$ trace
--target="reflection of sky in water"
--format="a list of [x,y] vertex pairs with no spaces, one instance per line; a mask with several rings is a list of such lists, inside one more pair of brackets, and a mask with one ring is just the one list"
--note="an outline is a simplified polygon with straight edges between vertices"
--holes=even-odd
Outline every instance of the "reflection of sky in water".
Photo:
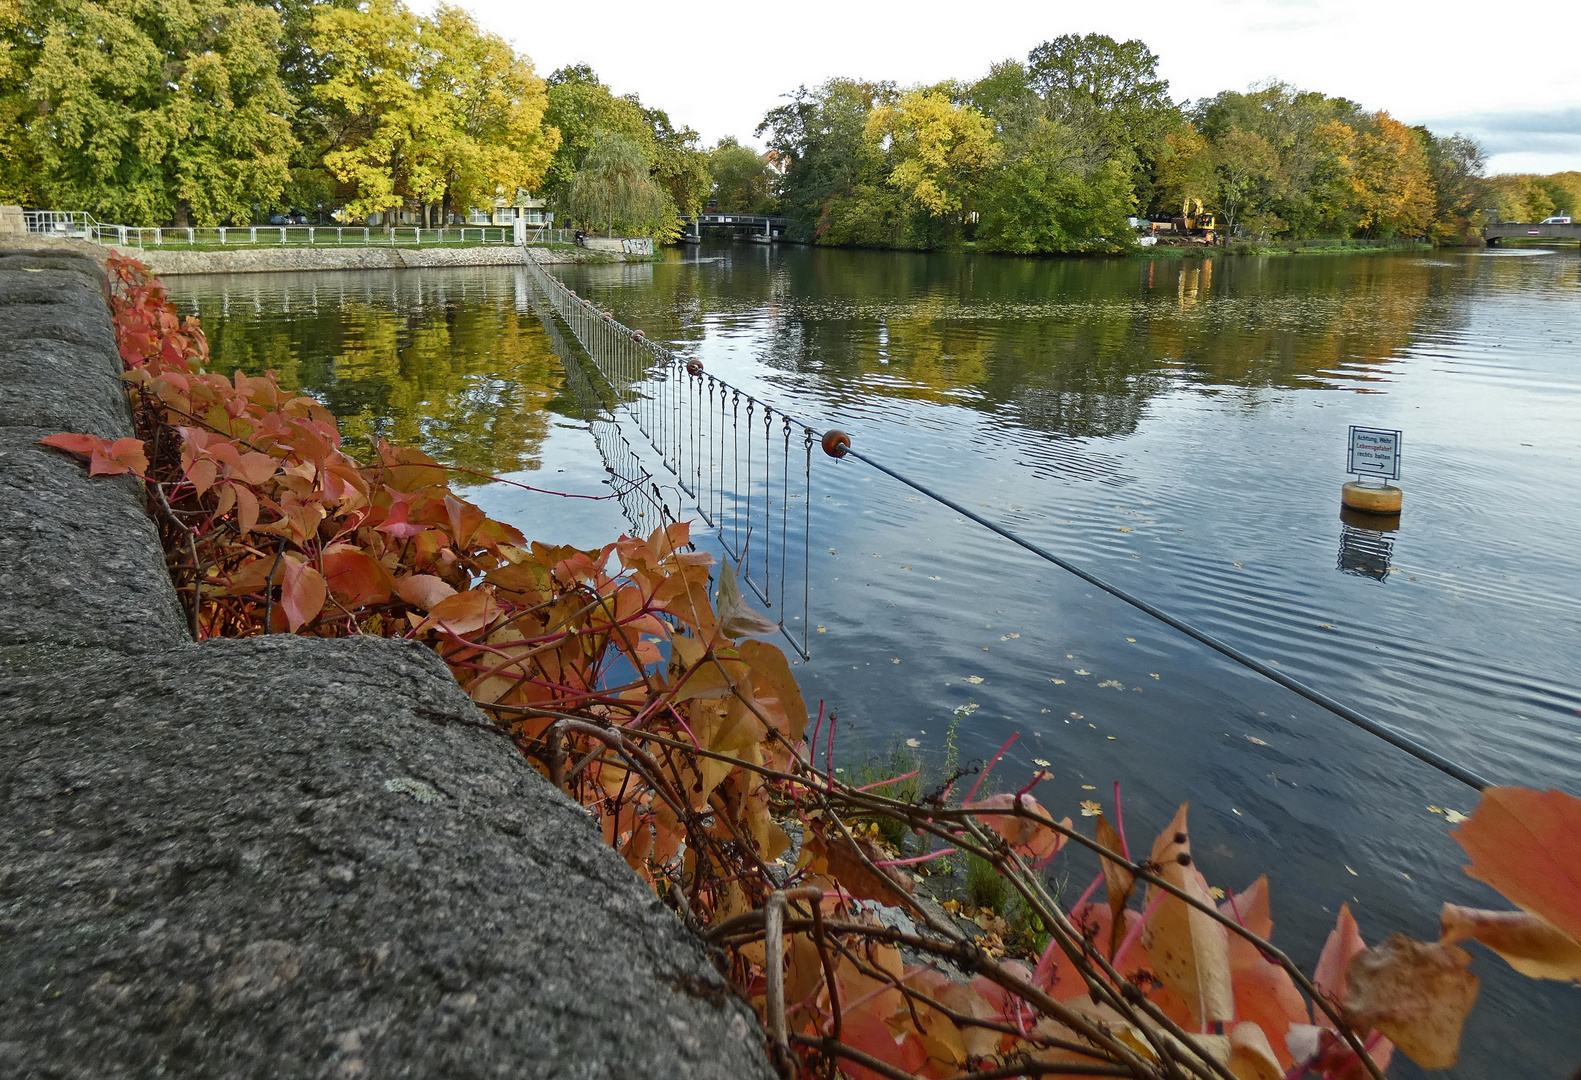
[[[578,268],[568,282],[626,321],[816,426],[841,425],[864,451],[1338,697],[1406,730],[1497,780],[1575,788],[1581,757],[1581,548],[1578,270],[1573,251],[1554,256],[1383,256],[1177,261],[1045,261],[705,246],[701,256],[648,265]],[[819,462],[814,481],[813,661],[798,668],[809,698],[839,709],[848,753],[913,736],[937,759],[951,709],[970,700],[981,706],[961,732],[963,757],[985,757],[1018,730],[1006,778],[1052,760],[1047,803],[1063,807],[1121,780],[1135,831],[1189,797],[1204,870],[1229,888],[1270,870],[1280,941],[1309,965],[1340,902],[1351,902],[1370,938],[1398,929],[1430,937],[1440,901],[1497,904],[1459,872],[1461,854],[1427,804],[1469,809],[1472,793],[855,462]],[[235,336],[270,341],[233,354],[282,367],[357,423],[554,488],[597,492],[603,469],[534,316],[518,314],[510,270],[174,281],[211,319],[228,291]],[[1573,992],[1526,983],[1479,958],[1484,989],[1458,1076],[1495,1076],[1511,1055],[1555,1075],[1581,1058],[1581,1006]],[[1403,429],[1405,506],[1385,580],[1340,569],[1353,540],[1338,517],[1344,434],[1349,423]],[[591,544],[622,527],[613,503],[576,504],[492,486],[473,495],[535,536]],[[258,316],[235,320],[238,289],[265,296]],[[1078,891],[1092,871],[1070,870]],[[316,309],[302,290],[319,281]]]

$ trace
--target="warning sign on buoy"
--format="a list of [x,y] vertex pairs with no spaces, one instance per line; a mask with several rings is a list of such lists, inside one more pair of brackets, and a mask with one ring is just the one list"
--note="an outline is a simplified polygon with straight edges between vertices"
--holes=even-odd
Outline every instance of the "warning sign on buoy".
[[[1400,478],[1401,431],[1353,426],[1349,428],[1349,448],[1346,471],[1356,475],[1359,479],[1344,484],[1342,490],[1342,504],[1352,509],[1378,515],[1398,515],[1403,503],[1403,490],[1387,482]],[[1369,478],[1383,483],[1368,483]]]

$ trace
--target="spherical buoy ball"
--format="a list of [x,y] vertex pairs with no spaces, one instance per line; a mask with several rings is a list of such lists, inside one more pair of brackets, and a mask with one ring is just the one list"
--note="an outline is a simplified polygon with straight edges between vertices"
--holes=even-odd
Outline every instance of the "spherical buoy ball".
[[700,360],[692,359],[686,365],[686,369],[689,374],[693,376],[699,376],[703,374],[704,370],[704,366]]
[[846,433],[837,429],[831,429],[824,434],[821,441],[823,451],[832,458],[841,458],[848,452],[851,444],[851,439]]
[[1396,515],[1400,513],[1403,500],[1402,489],[1389,485],[1378,487],[1366,485],[1353,481],[1344,484],[1342,490],[1342,504],[1352,509],[1368,513],[1386,515]]
[[641,342],[645,340],[645,334],[640,330],[636,330],[633,335],[634,340]]

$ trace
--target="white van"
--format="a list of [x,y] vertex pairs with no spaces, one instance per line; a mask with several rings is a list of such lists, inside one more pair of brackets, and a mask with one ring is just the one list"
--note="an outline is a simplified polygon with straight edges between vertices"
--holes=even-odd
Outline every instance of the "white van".
[[1566,215],[1555,215],[1544,219],[1540,224],[1565,224],[1563,225],[1573,224],[1572,216]]

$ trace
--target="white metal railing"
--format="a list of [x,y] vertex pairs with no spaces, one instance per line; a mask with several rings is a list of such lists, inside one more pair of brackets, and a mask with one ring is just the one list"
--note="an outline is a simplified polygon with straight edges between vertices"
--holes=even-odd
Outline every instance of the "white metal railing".
[[[332,225],[255,225],[199,227],[148,227],[103,223],[83,211],[26,210],[24,214],[29,234],[61,238],[83,239],[110,246],[141,249],[158,248],[353,247],[410,247],[511,245],[518,242],[515,226],[371,227]],[[523,243],[573,242],[574,231],[541,227],[524,229]]]

